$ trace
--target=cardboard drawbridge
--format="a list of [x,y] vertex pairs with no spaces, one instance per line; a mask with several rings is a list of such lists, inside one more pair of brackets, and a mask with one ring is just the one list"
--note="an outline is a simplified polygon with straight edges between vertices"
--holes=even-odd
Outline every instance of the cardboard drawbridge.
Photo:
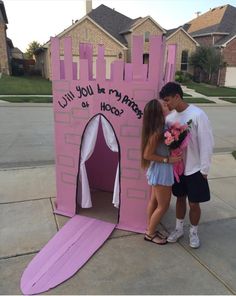
[[[24,294],[39,294],[52,288],[74,275],[107,239],[115,228],[142,233],[146,230],[146,210],[150,189],[146,180],[145,173],[140,166],[140,149],[142,120],[144,107],[149,100],[157,98],[161,87],[167,82],[173,80],[175,68],[176,45],[169,45],[166,49],[165,40],[162,36],[151,36],[149,44],[149,64],[143,64],[143,36],[134,36],[132,42],[131,63],[126,63],[122,60],[117,60],[112,63],[110,69],[110,79],[106,79],[106,71],[107,67],[104,55],[105,48],[99,44],[96,49],[90,44],[80,44],[79,49],[73,48],[73,52],[78,51],[79,57],[79,63],[73,61],[72,50],[72,41],[70,37],[60,40],[56,38],[51,39],[52,78],[53,92],[53,104],[55,124],[55,142],[56,176],[57,192],[55,213],[72,217],[65,225],[32,260],[24,272],[21,281],[21,289]],[[117,209],[117,221],[111,223],[81,215],[84,209],[94,208],[90,191],[93,189],[112,192],[111,202]],[[93,55],[98,56],[94,66]],[[65,48],[62,56],[62,47]]]

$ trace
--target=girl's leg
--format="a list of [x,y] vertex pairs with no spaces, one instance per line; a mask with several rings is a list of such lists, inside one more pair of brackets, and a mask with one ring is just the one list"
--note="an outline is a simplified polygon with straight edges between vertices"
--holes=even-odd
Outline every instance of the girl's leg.
[[[153,188],[154,194],[158,205],[157,207],[151,216],[150,221],[148,227],[147,233],[149,236],[153,236],[155,232],[157,226],[160,222],[161,219],[164,215],[168,209],[169,207],[171,196],[171,187],[169,186],[164,186],[158,185],[154,187]],[[154,239],[154,243],[155,241],[157,239]]]
[[150,222],[151,217],[153,213],[157,207],[157,200],[155,196],[155,193],[153,185],[151,188],[151,195],[150,199],[148,203],[147,210],[147,228]]

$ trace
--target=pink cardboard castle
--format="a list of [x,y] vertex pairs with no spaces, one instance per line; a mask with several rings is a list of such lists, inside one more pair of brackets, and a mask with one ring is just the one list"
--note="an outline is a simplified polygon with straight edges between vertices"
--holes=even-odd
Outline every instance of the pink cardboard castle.
[[[146,227],[146,208],[149,197],[150,189],[146,180],[145,173],[140,166],[140,148],[142,121],[144,107],[149,100],[156,98],[162,85],[174,79],[175,65],[176,45],[170,45],[165,50],[165,39],[161,36],[150,36],[149,64],[143,64],[143,36],[134,36],[132,44],[132,63],[126,63],[122,60],[117,60],[111,64],[111,78],[106,80],[106,62],[104,56],[104,49],[103,45],[98,45],[98,54],[96,62],[96,79],[93,73],[93,48],[91,44],[79,44],[79,64],[73,62],[72,53],[72,41],[69,37],[64,39],[64,60],[60,59],[60,41],[57,37],[51,39],[52,76],[53,90],[53,102],[55,125],[56,183],[57,184],[56,213],[67,216],[73,217],[54,237],[31,262],[24,273],[21,282],[21,288],[24,294],[33,294],[45,291],[59,284],[74,274],[104,242],[115,228],[143,233]],[[119,210],[116,224],[80,216],[80,209],[92,207],[90,188],[94,188],[113,192],[112,202]],[[93,241],[83,234],[91,233]],[[101,144],[104,138],[106,145]]]
[[[111,171],[112,179],[107,173],[107,183],[112,182],[114,184],[107,184],[114,192],[113,201],[119,208],[120,213],[119,217],[118,228],[141,232],[145,229],[146,217],[145,209],[149,195],[149,188],[144,173],[140,167],[140,141],[143,110],[146,103],[153,98],[157,98],[160,87],[166,82],[173,79],[175,60],[175,45],[168,46],[167,64],[164,69],[164,43],[161,36],[151,36],[150,41],[149,66],[143,63],[143,36],[136,36],[133,40],[132,62],[128,64],[120,60],[115,61],[111,66],[111,79],[106,80],[104,52],[104,47],[99,45],[96,66],[96,79],[93,79],[92,66],[92,44],[80,44],[79,52],[80,56],[79,81],[77,78],[77,65],[72,62],[71,38],[64,39],[64,64],[59,57],[59,42],[58,38],[52,38],[52,77],[53,83],[55,131],[57,193],[57,213],[73,217],[77,212],[78,207],[92,207],[89,188],[93,184],[88,184],[85,162],[92,155],[98,132],[99,121],[101,120],[104,135],[108,148],[119,153],[118,164],[114,162],[114,157],[110,159],[104,155],[102,165],[107,167],[107,172]],[[96,171],[98,164],[94,161],[92,170]],[[89,146],[90,150],[85,149]]]

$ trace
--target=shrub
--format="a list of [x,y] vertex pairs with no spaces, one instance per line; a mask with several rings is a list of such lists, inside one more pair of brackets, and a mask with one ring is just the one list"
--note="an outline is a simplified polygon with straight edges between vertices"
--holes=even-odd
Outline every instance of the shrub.
[[188,82],[192,80],[193,78],[193,76],[189,73],[188,72],[176,71],[175,76],[175,81],[179,82],[180,83]]

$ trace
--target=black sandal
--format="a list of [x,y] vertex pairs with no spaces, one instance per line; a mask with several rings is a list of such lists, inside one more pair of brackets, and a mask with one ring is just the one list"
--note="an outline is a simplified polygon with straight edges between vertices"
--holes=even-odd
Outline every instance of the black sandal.
[[[167,244],[167,240],[163,238],[162,238],[157,234],[156,233],[152,236],[151,236],[147,234],[145,234],[144,239],[145,240],[149,242],[151,242],[159,245],[163,245]],[[162,240],[162,242],[158,242],[153,240],[156,238],[160,238],[158,239]]]
[[162,239],[167,239],[168,235],[166,235],[161,232],[157,230],[156,229],[155,234],[157,234],[158,237]]
[[[168,234],[164,234],[161,232],[157,230],[153,233],[156,234],[159,238],[163,239],[167,239],[168,238]],[[147,232],[147,229],[146,230]]]

